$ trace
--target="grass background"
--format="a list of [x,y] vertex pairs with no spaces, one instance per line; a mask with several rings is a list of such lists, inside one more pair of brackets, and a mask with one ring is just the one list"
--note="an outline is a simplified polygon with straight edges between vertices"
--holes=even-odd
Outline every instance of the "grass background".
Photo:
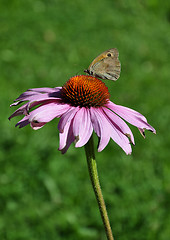
[[68,79],[76,74],[82,74],[84,70],[96,56],[107,49],[114,47],[119,49],[122,70],[120,79],[116,82],[106,81],[113,102],[133,108],[146,116],[149,123],[157,129],[157,136],[147,131],[145,141],[135,127],[131,127],[135,137],[136,145],[131,156],[127,156],[112,140],[101,153],[96,153],[101,183],[115,239],[124,240],[150,240],[154,239],[169,240],[170,234],[170,153],[170,126],[169,122],[170,116],[170,56],[170,1],[161,2],[157,0],[132,1],[128,0],[113,1],[69,0],[29,0],[25,1],[15,0],[1,0],[0,5],[0,75],[1,107],[0,122],[1,126],[0,149],[0,240],[47,240],[62,239],[73,240],[77,239],[102,240],[106,239],[96,202],[88,174],[86,161],[83,148],[76,149],[73,144],[65,155],[61,155],[58,149],[58,141],[57,120],[54,120],[39,131],[34,131],[28,126],[23,129],[17,129],[13,126],[20,118],[11,121],[7,119],[13,110],[8,107],[16,97],[29,88],[62,86]]

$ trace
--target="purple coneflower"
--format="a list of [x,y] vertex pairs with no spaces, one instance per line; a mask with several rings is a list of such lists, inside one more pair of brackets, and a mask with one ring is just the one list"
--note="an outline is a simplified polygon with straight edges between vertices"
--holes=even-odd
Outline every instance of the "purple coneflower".
[[155,129],[150,125],[147,122],[146,118],[138,112],[123,106],[117,105],[110,101],[110,97],[108,89],[102,81],[95,77],[91,76],[80,75],[70,78],[63,87],[49,88],[42,88],[30,89],[19,96],[11,106],[16,106],[23,102],[26,102],[11,115],[9,119],[19,115],[25,115],[22,120],[17,123],[16,126],[23,127],[30,124],[33,129],[36,130],[44,126],[48,122],[55,118],[60,118],[58,126],[60,134],[60,142],[59,149],[64,154],[72,143],[75,142],[75,147],[80,147],[85,146],[85,149],[89,172],[92,184],[96,197],[108,240],[113,240],[113,236],[110,224],[99,181],[94,151],[92,134],[94,130],[99,138],[98,151],[102,151],[106,146],[111,138],[124,150],[126,154],[131,154],[131,143],[134,144],[134,137],[129,127],[122,119],[137,127],[144,137],[144,130],[146,129],[156,133]]
[[132,154],[131,143],[135,145],[133,135],[129,127],[122,119],[137,127],[144,137],[144,130],[146,129],[156,133],[155,129],[150,125],[147,122],[146,118],[139,113],[129,108],[123,106],[117,105],[110,101],[110,97],[108,89],[104,83],[96,77],[81,75],[70,78],[63,87],[49,88],[37,88],[28,90],[19,96],[11,106],[16,106],[23,102],[27,102],[16,110],[9,118],[10,119],[19,115],[25,115],[22,120],[15,125],[21,128],[29,124],[30,124],[33,129],[36,130],[44,126],[48,122],[55,118],[60,118],[58,126],[60,138],[59,150],[64,154],[72,143],[75,142],[75,147],[82,147],[88,142],[94,130],[99,138],[98,151],[102,151],[106,146],[111,138],[124,150],[126,154]]

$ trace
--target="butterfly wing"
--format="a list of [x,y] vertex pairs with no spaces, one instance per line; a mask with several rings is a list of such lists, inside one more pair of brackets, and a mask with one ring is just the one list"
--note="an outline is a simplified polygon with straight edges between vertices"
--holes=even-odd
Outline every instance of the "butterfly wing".
[[120,61],[118,59],[110,57],[111,58],[107,57],[109,58],[104,59],[102,64],[103,64],[104,71],[102,72],[101,73],[99,68],[98,71],[99,69],[99,73],[97,74],[102,75],[103,73],[103,78],[116,81],[120,76],[121,66]]
[[91,75],[102,78],[103,79],[107,79],[116,81],[119,78],[120,74],[121,66],[120,62],[118,58],[119,54],[117,49],[115,47],[104,52],[94,59],[87,70],[84,71]]

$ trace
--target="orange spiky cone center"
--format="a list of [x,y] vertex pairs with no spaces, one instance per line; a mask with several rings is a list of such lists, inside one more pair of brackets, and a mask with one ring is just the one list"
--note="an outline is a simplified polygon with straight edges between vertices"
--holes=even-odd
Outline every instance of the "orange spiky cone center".
[[80,76],[75,76],[69,79],[66,83],[62,88],[61,92],[62,94],[62,98],[64,102],[73,105],[71,106],[90,107],[99,107],[103,106],[109,101],[110,95],[108,89],[104,83],[96,77],[83,75],[78,75]]

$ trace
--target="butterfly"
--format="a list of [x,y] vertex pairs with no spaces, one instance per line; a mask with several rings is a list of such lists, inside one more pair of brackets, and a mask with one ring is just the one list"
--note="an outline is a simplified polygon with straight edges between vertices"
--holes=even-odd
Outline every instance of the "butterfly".
[[121,65],[119,59],[118,60],[119,53],[117,49],[116,48],[112,48],[106,51],[105,51],[95,58],[89,66],[88,69],[87,69],[83,71],[87,73],[90,75],[101,78],[102,79],[107,79],[115,81],[119,78],[121,69]]

